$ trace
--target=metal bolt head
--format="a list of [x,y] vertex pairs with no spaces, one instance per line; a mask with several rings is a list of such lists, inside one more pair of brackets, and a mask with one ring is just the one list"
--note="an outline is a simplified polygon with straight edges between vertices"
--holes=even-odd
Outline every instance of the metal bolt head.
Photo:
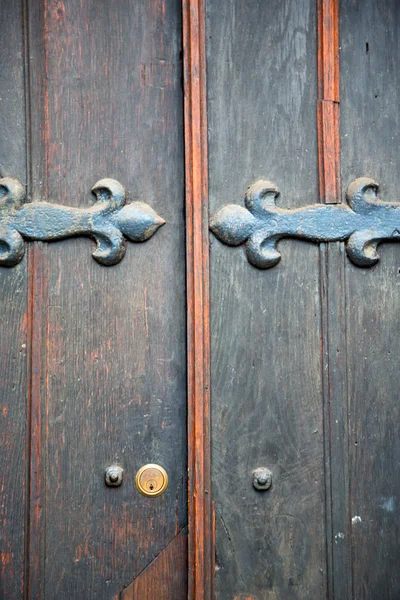
[[112,487],[116,487],[121,485],[123,480],[123,470],[120,466],[116,465],[112,465],[107,468],[105,472],[105,481],[106,485]]
[[272,472],[265,467],[260,467],[253,471],[253,486],[256,490],[263,491],[267,490],[271,487],[272,483]]

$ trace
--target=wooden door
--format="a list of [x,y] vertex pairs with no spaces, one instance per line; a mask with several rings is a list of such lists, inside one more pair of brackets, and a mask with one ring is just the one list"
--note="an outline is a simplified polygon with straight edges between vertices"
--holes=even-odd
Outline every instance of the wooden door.
[[[398,201],[400,11],[397,1],[279,0],[4,0],[0,5],[0,283],[1,314],[0,365],[1,436],[0,441],[0,599],[175,600],[394,600],[400,597],[399,560],[398,311],[400,211]],[[159,464],[168,475],[168,487],[160,496],[144,496],[136,486],[136,473],[147,464]]]
[[[88,208],[93,204],[92,185],[106,177],[115,179],[126,188],[127,202],[145,202],[168,223],[144,243],[127,243],[126,255],[117,265],[106,267],[92,259],[93,241],[79,237],[52,244],[38,242],[28,245],[25,258],[13,268],[1,270],[2,341],[1,345],[2,461],[1,489],[2,569],[0,597],[5,598],[136,598],[159,589],[159,598],[186,598],[186,528],[187,524],[185,258],[183,131],[181,76],[181,7],[179,2],[38,1],[0,3],[2,30],[1,40],[1,176],[18,178],[26,187],[28,201],[46,201],[68,207]],[[146,498],[137,491],[134,478],[139,468],[149,463],[158,463],[168,472],[168,491],[158,498]],[[124,469],[123,485],[111,488],[105,484],[105,469],[116,464]]]
[[[246,212],[256,232],[244,245],[247,252],[221,244],[211,235],[211,427],[212,485],[216,525],[215,598],[240,600],[305,599],[394,599],[400,597],[399,558],[399,369],[399,246],[394,244],[398,224],[389,227],[385,244],[379,247],[380,261],[375,263],[373,250],[366,257],[351,252],[365,247],[361,243],[334,241],[331,231],[338,235],[348,187],[356,178],[370,178],[380,184],[377,196],[382,202],[398,202],[400,113],[399,43],[400,11],[398,2],[308,0],[267,2],[207,2],[207,63],[209,150],[209,199],[216,230],[232,241],[237,223],[216,212],[231,202],[243,207],[246,188],[261,179],[277,184],[282,195],[268,192],[259,211]],[[365,193],[353,192],[361,180],[348,190],[347,202],[357,212],[374,210],[364,199],[376,202],[376,187],[369,181]],[[282,231],[280,209],[298,209],[318,203],[326,205],[314,223],[307,210],[300,213],[298,228],[291,230],[296,214],[289,215]],[[261,466],[272,471],[272,486],[265,492],[252,487],[252,472]],[[321,232],[331,242],[316,244],[284,238],[276,246],[282,257],[278,265],[273,236],[283,232],[310,240]],[[235,216],[243,230],[249,221],[236,211]],[[326,228],[321,224],[327,209],[332,211]],[[378,225],[369,237],[380,239]],[[270,270],[253,268],[251,261]]]

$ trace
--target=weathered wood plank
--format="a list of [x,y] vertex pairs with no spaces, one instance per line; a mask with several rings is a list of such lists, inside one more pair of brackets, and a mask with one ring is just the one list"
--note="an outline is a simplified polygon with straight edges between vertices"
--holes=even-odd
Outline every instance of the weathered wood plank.
[[348,427],[347,370],[346,306],[345,291],[345,263],[348,259],[345,255],[344,245],[339,243],[321,245],[321,299],[323,336],[322,341],[324,401],[325,474],[326,488],[326,536],[328,559],[328,587],[327,598],[339,598],[346,600],[351,598],[352,590],[351,552],[347,541],[349,537],[349,488],[348,465]]
[[[346,267],[350,441],[350,495],[351,539],[353,562],[353,597],[369,599],[384,598],[393,599],[400,597],[398,508],[400,499],[399,467],[400,449],[398,430],[399,416],[399,368],[400,353],[398,340],[400,335],[399,286],[400,246],[385,244],[380,250],[381,262],[368,272],[357,269],[348,263]],[[341,2],[341,100],[342,178],[344,187],[356,176],[367,175],[381,183],[381,199],[398,201],[398,184],[400,177],[399,145],[400,141],[400,72],[399,68],[400,52],[400,4],[394,0],[368,1],[362,2]]]
[[[349,545],[342,540],[349,538],[349,526],[348,433],[346,319],[345,287],[344,283],[345,255],[342,243],[320,245],[320,292],[321,296],[324,429],[326,520],[326,540],[328,572],[327,598],[351,599],[352,589],[351,555]],[[339,34],[339,0],[317,0],[318,26],[318,93],[317,118],[319,189],[321,202],[328,204],[343,202],[340,181],[340,103]]]
[[[283,240],[283,259],[279,266],[267,272],[261,272],[251,267],[242,255],[242,250],[226,247],[213,240],[211,250],[212,462],[212,493],[215,500],[217,529],[216,598],[324,598],[326,593],[325,509],[322,394],[320,345],[321,339],[318,248]],[[318,198],[316,126],[317,71],[315,2],[237,2],[221,3],[208,0],[208,91],[210,204],[212,213],[228,202],[241,202],[247,186],[260,177],[276,182],[282,192],[281,206],[304,206],[309,198]],[[260,466],[269,467],[273,474],[272,488],[266,492],[256,492],[252,486],[252,470]]]
[[[0,598],[16,599],[23,598],[24,590],[25,554],[27,538],[25,505],[27,480],[26,476],[27,460],[27,417],[28,413],[27,392],[28,347],[27,332],[27,264],[25,260],[13,270],[0,269],[0,300],[1,320],[0,367],[0,421],[1,425],[0,444]],[[2,33],[0,39],[0,175],[17,177],[24,183],[26,179],[26,133],[24,83],[24,66],[23,9],[22,2],[2,1],[0,12],[0,26]]]
[[[167,222],[163,232],[144,244],[129,245],[124,261],[110,270],[94,263],[88,251],[91,241],[78,239],[48,246],[42,259],[48,278],[39,287],[47,286],[42,305],[45,337],[42,348],[45,358],[41,375],[42,417],[41,433],[42,521],[36,528],[42,531],[42,546],[35,549],[46,557],[37,571],[42,579],[42,597],[108,599],[126,587],[186,524],[186,442],[185,293],[183,191],[183,148],[181,70],[181,4],[176,0],[145,2],[85,2],[70,0],[60,3],[44,3],[43,34],[39,39],[40,25],[31,24],[37,35],[33,40],[32,79],[35,93],[43,89],[43,110],[33,103],[33,157],[44,156],[45,166],[33,159],[33,196],[73,206],[88,206],[91,186],[101,177],[114,177],[126,186],[129,199],[148,201]],[[147,462],[158,462],[167,469],[170,482],[167,492],[157,499],[146,499],[135,490],[134,476],[138,468]],[[104,469],[115,461],[125,468],[125,480],[120,488],[107,488],[104,483]],[[32,13],[39,23],[41,17],[33,1]]]
[[[43,424],[45,412],[45,390],[42,382],[46,379],[46,340],[48,297],[47,244],[35,243],[28,248],[27,259],[30,278],[29,302],[31,359],[29,389],[30,412],[29,487],[28,513],[29,519],[29,532],[27,581],[26,585],[28,598],[44,598],[44,576],[45,562],[44,558],[43,529],[45,506],[42,483],[45,477],[45,457],[42,451]],[[26,0],[26,49],[27,61],[26,84],[26,97],[28,128],[27,161],[27,199],[46,199],[47,172],[48,168],[47,134],[48,96],[46,91],[47,67],[47,48],[43,46],[45,26],[45,3]]]

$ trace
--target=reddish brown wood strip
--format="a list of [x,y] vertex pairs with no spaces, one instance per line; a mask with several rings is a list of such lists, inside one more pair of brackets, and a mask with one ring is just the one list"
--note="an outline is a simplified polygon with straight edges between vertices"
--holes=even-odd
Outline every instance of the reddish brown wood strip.
[[206,100],[205,16],[204,0],[183,0],[184,89],[185,143],[187,250],[188,360],[188,462],[189,486],[189,599],[211,599],[212,575],[211,511],[210,485],[209,378],[209,278],[207,147]]
[[341,202],[340,183],[340,128],[339,109],[340,93],[339,88],[340,84],[339,61],[339,11],[338,0],[317,0],[318,21],[318,90],[317,123],[319,166],[319,187],[321,203],[333,204]]
[[318,24],[318,90],[320,99],[330,100],[336,102],[340,102],[339,75],[339,4],[338,0],[317,0]]
[[157,598],[157,600],[186,600],[187,579],[187,535],[186,531],[181,531],[153,561],[140,574],[119,596],[121,600],[140,600],[149,598]]
[[341,203],[340,180],[340,144],[339,103],[326,100],[319,100],[317,107],[317,124],[318,146],[319,178],[320,199],[327,204]]

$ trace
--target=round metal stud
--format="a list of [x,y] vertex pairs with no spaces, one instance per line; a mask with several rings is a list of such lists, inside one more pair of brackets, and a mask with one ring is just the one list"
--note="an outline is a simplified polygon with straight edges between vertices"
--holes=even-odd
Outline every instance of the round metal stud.
[[116,465],[111,465],[106,469],[105,474],[105,482],[107,486],[113,487],[117,487],[121,485],[123,480],[123,470],[120,466]]
[[164,493],[168,486],[168,476],[164,468],[156,464],[147,464],[140,468],[136,475],[136,486],[139,492],[148,497],[156,497]]
[[253,471],[253,486],[256,490],[263,491],[267,490],[271,487],[272,483],[272,472],[268,469],[264,467],[260,467]]

